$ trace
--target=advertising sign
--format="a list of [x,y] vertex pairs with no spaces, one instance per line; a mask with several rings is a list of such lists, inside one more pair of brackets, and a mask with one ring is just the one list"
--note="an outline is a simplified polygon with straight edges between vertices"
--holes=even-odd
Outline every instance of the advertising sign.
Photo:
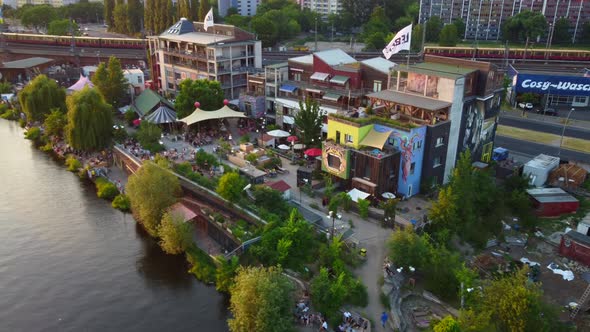
[[572,96],[581,95],[586,96],[590,94],[590,77],[557,76],[529,74],[518,74],[515,87],[516,92],[521,93],[527,92],[543,94],[562,95]]

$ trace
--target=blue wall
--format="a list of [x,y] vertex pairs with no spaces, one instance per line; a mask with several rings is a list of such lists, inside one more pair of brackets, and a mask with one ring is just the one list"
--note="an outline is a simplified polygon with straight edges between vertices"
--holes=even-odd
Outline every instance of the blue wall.
[[590,77],[572,76],[536,75],[538,74],[525,74],[519,73],[517,76],[516,84],[514,88],[517,93],[529,92],[542,94],[549,93],[553,95],[580,96],[586,96],[590,94]]
[[[413,128],[409,131],[406,131],[377,124],[374,124],[374,130],[381,132],[389,130],[393,130],[388,140],[388,144],[401,151],[400,164],[400,168],[398,171],[398,185],[397,192],[405,196],[412,196],[418,194],[420,190],[421,174],[425,148],[426,127]],[[410,191],[411,186],[411,195],[408,195]],[[412,174],[412,164],[414,165]]]

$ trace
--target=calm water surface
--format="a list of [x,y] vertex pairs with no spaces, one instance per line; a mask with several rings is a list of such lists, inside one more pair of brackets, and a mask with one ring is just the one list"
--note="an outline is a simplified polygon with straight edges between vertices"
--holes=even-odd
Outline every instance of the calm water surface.
[[226,304],[219,293],[188,275],[185,259],[164,254],[153,240],[149,238],[138,228],[130,215],[125,215],[111,208],[109,203],[97,198],[92,187],[85,184],[46,154],[35,149],[23,137],[22,130],[16,123],[0,120],[0,331],[226,331]]

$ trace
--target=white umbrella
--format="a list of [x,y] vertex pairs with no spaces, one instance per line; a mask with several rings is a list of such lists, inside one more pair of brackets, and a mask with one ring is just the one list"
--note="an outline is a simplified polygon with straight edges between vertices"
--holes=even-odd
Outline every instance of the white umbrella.
[[386,199],[392,199],[396,198],[395,194],[388,192],[384,192],[383,194],[382,192],[382,197]]
[[282,144],[278,146],[279,149],[284,150],[289,150],[290,148],[290,147],[284,144]]
[[296,150],[300,150],[304,148],[304,145],[302,144],[294,144],[293,148]]
[[275,130],[274,130],[267,132],[267,134],[273,137],[277,137],[281,138],[283,137],[287,137],[291,135],[290,133],[282,130],[277,129]]

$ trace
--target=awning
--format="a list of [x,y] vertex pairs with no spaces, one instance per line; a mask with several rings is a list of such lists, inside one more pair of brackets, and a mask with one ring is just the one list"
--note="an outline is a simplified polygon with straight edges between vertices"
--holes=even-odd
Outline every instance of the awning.
[[293,117],[284,115],[283,118],[283,122],[284,124],[288,124],[293,125],[294,123],[294,119]]
[[332,101],[338,101],[338,99],[342,97],[341,95],[333,93],[326,93],[322,98],[322,99]]
[[280,87],[279,91],[285,92],[292,93],[298,88],[295,86],[285,84]]
[[303,72],[304,70],[303,69],[295,68],[290,68],[291,71],[299,72]]
[[385,144],[390,135],[393,130],[389,130],[384,132],[379,132],[373,129],[371,129],[367,135],[361,140],[360,145],[373,147],[381,150]]
[[319,72],[316,72],[309,78],[313,80],[326,81],[326,80],[330,75],[331,74]]
[[346,194],[351,197],[352,201],[359,203],[358,202],[359,200],[363,200],[370,196],[370,194],[354,188]]
[[309,88],[304,89],[309,92],[318,93],[318,94],[321,93],[321,90],[317,89]]
[[223,106],[221,109],[214,111],[204,111],[198,108],[192,113],[188,116],[184,118],[179,120],[180,121],[186,123],[187,125],[191,125],[195,123],[207,120],[227,118],[231,118],[240,117],[244,118],[246,117],[243,113],[234,111],[227,106]]
[[158,124],[177,122],[177,117],[176,112],[165,106],[161,104],[158,108],[148,115],[144,117],[144,121],[145,120],[151,123]]
[[338,75],[337,75],[330,79],[330,83],[334,83],[344,85],[349,79],[349,77]]

